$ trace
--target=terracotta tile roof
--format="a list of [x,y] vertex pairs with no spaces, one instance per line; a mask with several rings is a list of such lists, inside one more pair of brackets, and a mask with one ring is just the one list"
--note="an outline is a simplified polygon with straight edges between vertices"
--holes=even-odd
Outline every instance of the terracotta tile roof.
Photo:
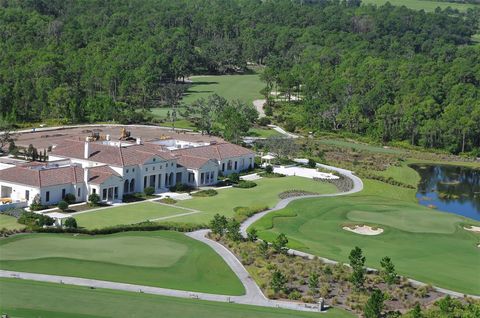
[[211,161],[218,165],[213,159],[204,158],[200,157],[184,155],[177,157],[177,163],[187,168],[192,169],[198,169],[202,167],[206,164]]
[[179,149],[171,151],[176,155],[185,155],[205,158],[221,160],[228,158],[232,158],[247,155],[254,154],[254,152],[246,148],[236,145],[229,143],[220,143],[211,145],[195,147]]
[[[127,146],[118,147],[118,146],[107,145],[96,142],[90,142],[89,146],[90,152],[89,160],[119,167],[142,164],[154,156],[167,160],[175,159],[170,153],[171,152],[163,150],[161,146],[150,144],[143,144],[139,145],[135,144],[130,144]],[[52,150],[51,155],[69,158],[85,159],[84,156],[85,142],[81,141],[71,140],[58,145]]]
[[98,166],[96,167],[88,168],[88,183],[99,184],[101,184],[110,178],[110,177],[115,176],[121,178],[120,174],[119,174],[111,168],[107,166]]
[[66,184],[74,184],[83,182],[84,169],[79,166],[71,165],[73,166],[57,167],[47,167],[44,163],[45,168],[42,168],[37,165],[23,166],[19,166],[6,169],[0,171],[0,181],[12,182],[13,183],[27,185],[35,187],[42,187]]

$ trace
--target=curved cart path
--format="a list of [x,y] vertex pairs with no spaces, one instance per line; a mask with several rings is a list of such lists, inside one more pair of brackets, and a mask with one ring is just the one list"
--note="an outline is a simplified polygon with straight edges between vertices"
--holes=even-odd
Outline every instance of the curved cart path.
[[[280,210],[284,208],[291,202],[296,200],[308,198],[329,197],[339,196],[346,195],[358,192],[363,190],[363,184],[362,180],[358,177],[354,175],[352,171],[335,167],[317,163],[317,167],[326,169],[337,172],[352,180],[353,182],[353,188],[346,192],[339,192],[331,194],[323,194],[292,197],[280,200],[274,207],[270,209],[260,213],[254,215],[244,221],[241,225],[240,231],[243,237],[247,237],[247,229],[254,223],[260,219],[264,216],[272,212]],[[309,161],[306,159],[295,159],[296,162],[302,163],[306,163]]]

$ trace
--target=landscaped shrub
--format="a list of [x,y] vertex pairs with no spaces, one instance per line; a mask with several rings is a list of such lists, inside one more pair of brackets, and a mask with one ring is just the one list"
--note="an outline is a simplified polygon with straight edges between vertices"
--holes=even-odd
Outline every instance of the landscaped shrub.
[[268,209],[268,206],[260,206],[244,207],[241,206],[233,208],[234,214],[233,218],[239,222],[242,222],[249,217],[250,217],[257,213],[262,212]]
[[234,183],[238,183],[240,180],[240,175],[237,173],[233,173],[229,175],[229,180]]
[[75,218],[71,217],[70,217],[66,219],[65,218],[64,225],[65,227],[70,228],[77,228],[77,223]]
[[64,212],[67,210],[68,210],[69,205],[65,200],[64,202],[63,200],[58,202],[57,207]]
[[308,159],[308,161],[307,166],[311,168],[315,168],[316,166],[316,162],[312,159]]
[[180,183],[173,186],[168,189],[172,192],[190,192],[195,189],[191,186],[184,184]]
[[271,124],[271,122],[270,118],[266,117],[263,117],[258,120],[258,124],[261,126],[266,126],[270,124]]
[[32,227],[40,226],[41,227],[45,225],[49,226],[54,224],[54,219],[46,215],[32,212],[23,212],[21,216],[19,217],[18,222],[18,223],[26,225]]
[[177,202],[176,200],[170,197],[166,197],[161,199],[158,201],[165,204],[176,204]]
[[152,196],[155,192],[155,188],[153,187],[146,187],[145,189],[144,187],[144,192],[145,196]]
[[236,184],[233,185],[233,187],[246,189],[247,188],[252,188],[258,185],[255,182],[251,181],[241,181]]
[[191,195],[197,197],[209,197],[217,195],[219,193],[216,190],[212,189],[206,189],[208,190],[203,190],[192,193]]
[[44,207],[41,203],[41,200],[39,195],[37,194],[32,201],[32,202],[29,207],[31,211],[36,211],[44,209]]
[[76,198],[74,194],[70,193],[67,193],[63,199],[63,200],[69,204],[72,204],[76,202]]
[[88,201],[90,206],[98,206],[98,205],[100,201],[100,197],[95,193],[93,193],[88,196]]
[[273,172],[273,167],[271,165],[267,165],[265,168],[265,172],[268,174],[274,173]]

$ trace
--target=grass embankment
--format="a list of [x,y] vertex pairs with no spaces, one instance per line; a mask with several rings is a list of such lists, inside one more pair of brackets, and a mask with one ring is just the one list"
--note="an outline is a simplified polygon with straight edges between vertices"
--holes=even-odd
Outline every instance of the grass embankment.
[[155,219],[172,216],[174,215],[189,212],[185,210],[152,202],[141,202],[138,203],[102,209],[100,210],[87,212],[80,214],[74,216],[79,226],[84,227],[89,229],[106,227],[115,225],[126,224],[132,224]]
[[[343,262],[348,262],[348,254],[355,245],[362,248],[367,258],[367,265],[378,269],[380,259],[385,256],[391,257],[399,273],[428,283],[466,293],[480,295],[480,277],[477,270],[480,265],[480,258],[478,246],[480,235],[463,230],[463,224],[480,225],[478,222],[447,213],[440,213],[422,206],[415,201],[415,190],[403,188],[372,180],[364,180],[365,189],[360,193],[344,197],[308,199],[293,202],[285,209],[268,215],[253,225],[259,230],[260,237],[271,241],[280,233],[285,233],[290,238],[290,247]],[[383,234],[376,236],[365,236],[345,231],[341,228],[348,224],[364,224],[381,227],[385,230]],[[383,173],[387,176],[403,178],[404,183],[414,184],[418,183],[418,174],[412,179],[411,169],[405,166],[391,168]]]
[[[11,317],[48,317],[52,318],[65,317],[79,318],[108,317],[160,317],[167,318],[200,318],[215,317],[244,318],[258,318],[318,317],[318,313],[308,313],[270,308],[223,303],[208,302],[199,300],[175,298],[137,293],[63,285],[22,280],[0,278],[0,310],[2,314],[7,314]],[[328,318],[345,318],[353,316],[347,312],[335,309],[331,309],[324,316]]]
[[477,5],[473,4],[458,3],[448,2],[430,1],[426,0],[362,0],[362,4],[372,4],[380,6],[388,2],[393,5],[398,6],[404,6],[416,10],[423,10],[431,12],[434,11],[438,6],[442,9],[446,9],[447,7],[451,7],[453,9],[457,9],[462,12],[468,9],[477,7]]
[[16,230],[23,229],[25,226],[21,224],[17,223],[17,219],[15,217],[7,215],[1,214],[0,215],[0,229],[2,229],[4,228],[8,230]]
[[208,246],[190,238],[181,233],[165,231],[156,232],[133,232],[114,234],[106,236],[92,236],[60,234],[34,234],[11,237],[0,241],[0,268],[8,270],[87,278],[185,290],[232,295],[240,295],[245,292],[242,284],[224,261]]

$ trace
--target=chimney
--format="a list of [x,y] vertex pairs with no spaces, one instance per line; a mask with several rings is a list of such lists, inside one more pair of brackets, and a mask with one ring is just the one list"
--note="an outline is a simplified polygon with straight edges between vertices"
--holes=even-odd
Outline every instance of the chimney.
[[136,138],[136,143],[137,145],[141,145],[142,143],[142,142],[141,138]]
[[88,140],[85,141],[84,150],[84,158],[87,159],[89,158],[90,154],[89,144],[90,144]]

